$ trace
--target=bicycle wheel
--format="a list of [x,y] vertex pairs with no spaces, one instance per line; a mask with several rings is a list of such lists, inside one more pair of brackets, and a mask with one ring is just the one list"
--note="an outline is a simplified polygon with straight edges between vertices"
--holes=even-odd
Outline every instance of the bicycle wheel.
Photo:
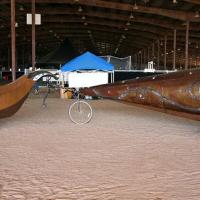
[[79,100],[75,102],[70,106],[69,111],[69,116],[72,122],[73,122],[77,124],[83,124],[87,123],[91,120],[92,116],[92,109],[90,105],[86,102],[81,100]]

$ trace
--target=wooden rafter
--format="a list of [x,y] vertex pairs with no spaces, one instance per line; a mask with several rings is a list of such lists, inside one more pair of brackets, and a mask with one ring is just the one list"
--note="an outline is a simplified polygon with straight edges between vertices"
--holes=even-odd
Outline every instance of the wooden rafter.
[[[167,9],[152,7],[138,6],[138,10],[134,10],[134,12],[146,13],[151,14],[158,15],[171,18],[180,20],[185,21],[189,20],[190,21],[200,21],[200,20],[195,18],[195,13],[190,11],[171,10]],[[133,10],[133,5],[131,4],[115,2],[113,2],[102,0],[79,0],[78,3],[80,5],[96,7],[103,8],[118,10],[132,12]],[[71,0],[58,0],[54,1],[50,0],[38,0],[37,3],[59,4],[75,4],[75,2]],[[20,0],[20,3],[30,3],[30,0]],[[0,4],[4,4],[10,2],[7,0],[1,0],[0,3]],[[196,2],[199,0],[192,0]]]
[[182,0],[189,3],[196,4],[200,5],[200,1],[198,0]]

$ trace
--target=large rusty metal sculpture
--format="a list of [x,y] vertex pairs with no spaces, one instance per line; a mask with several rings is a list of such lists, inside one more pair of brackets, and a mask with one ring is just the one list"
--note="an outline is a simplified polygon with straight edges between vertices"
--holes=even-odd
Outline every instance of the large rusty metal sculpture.
[[29,76],[25,75],[16,80],[16,81],[6,85],[1,86],[0,89],[0,118],[9,117],[16,113],[22,105],[28,96],[33,86],[33,85],[37,82],[33,80],[34,78],[35,77],[41,74],[48,74],[48,75],[53,77],[56,78],[54,75],[48,72],[41,71],[37,71],[27,75]]
[[190,118],[197,120],[200,120],[200,69],[196,70],[184,71],[175,72],[167,74],[148,77],[134,79],[120,82],[112,84],[108,84],[89,88],[85,88],[81,90],[82,94],[96,97],[100,97],[123,101],[137,104],[141,104],[153,108],[160,111]]

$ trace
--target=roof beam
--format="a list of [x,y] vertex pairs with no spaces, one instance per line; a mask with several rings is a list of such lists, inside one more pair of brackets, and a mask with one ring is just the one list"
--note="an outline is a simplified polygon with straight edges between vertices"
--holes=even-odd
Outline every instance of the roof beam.
[[182,0],[189,3],[196,4],[200,5],[200,1],[198,0]]
[[[189,20],[190,21],[200,21],[200,19],[195,18],[195,16],[194,12],[188,11],[173,10],[158,8],[154,7],[138,6],[138,10],[134,10],[134,12],[145,13],[151,14],[158,15],[171,18],[180,20],[185,21]],[[133,5],[131,4],[125,3],[113,2],[102,0],[79,0],[77,4],[82,5],[96,7],[111,9],[126,11],[131,12],[133,11]],[[37,0],[37,3],[59,4],[75,4],[75,2],[71,0],[58,0],[54,1],[50,0]],[[30,3],[30,0],[20,0],[20,3]],[[0,4],[4,4],[9,2],[9,0],[1,0],[0,3]],[[196,2],[199,0],[190,0]]]
[[162,20],[154,18],[148,18],[140,16],[135,16],[135,18],[134,19],[130,19],[129,16],[120,14],[109,13],[105,12],[92,11],[88,10],[89,11],[85,12],[84,11],[80,13],[75,9],[68,9],[59,7],[57,8],[38,9],[38,13],[39,12],[46,15],[55,15],[59,14],[66,15],[76,15],[92,17],[105,18],[109,19],[116,20],[128,21],[145,23],[153,25],[159,26],[170,29],[178,28],[179,25],[180,27],[180,23],[167,20],[164,24]]
[[[156,34],[160,35],[164,35],[169,32],[169,30],[164,28],[153,27],[134,24],[128,27],[131,31],[131,29],[139,30]],[[91,19],[87,19],[86,23],[87,22],[89,24],[99,25],[106,26],[114,27],[120,29],[125,29],[126,27],[126,25],[122,23],[118,22],[114,22],[106,20],[99,20]],[[50,18],[44,19],[43,21],[47,23],[54,23],[58,24],[58,22],[63,23],[83,23],[83,25],[85,21],[81,19],[76,19],[64,18],[60,18],[52,17]]]

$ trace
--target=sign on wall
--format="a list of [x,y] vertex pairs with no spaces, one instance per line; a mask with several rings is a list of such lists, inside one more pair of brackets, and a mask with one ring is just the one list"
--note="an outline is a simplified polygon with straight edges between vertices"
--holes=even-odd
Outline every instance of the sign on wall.
[[[35,14],[35,25],[41,25],[41,14]],[[32,25],[32,14],[27,14],[26,19],[27,26],[28,25]]]

